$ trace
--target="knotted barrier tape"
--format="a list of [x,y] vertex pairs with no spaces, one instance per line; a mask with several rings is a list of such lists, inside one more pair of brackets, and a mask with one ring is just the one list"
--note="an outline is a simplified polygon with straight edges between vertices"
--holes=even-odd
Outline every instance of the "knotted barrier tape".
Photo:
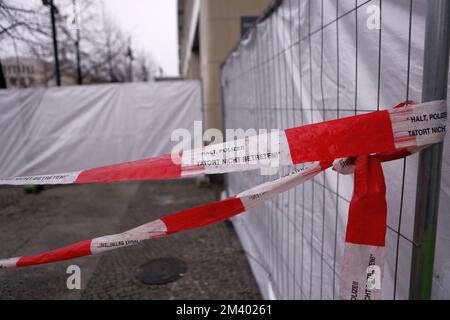
[[[259,169],[268,165],[267,159],[277,159],[280,165],[310,164],[283,177],[257,186],[230,198],[173,214],[119,234],[106,236],[80,242],[58,249],[35,255],[0,260],[0,268],[22,267],[50,263],[100,253],[119,248],[138,244],[142,241],[212,224],[230,218],[272,198],[310,179],[330,167],[343,174],[355,174],[354,193],[350,204],[341,277],[340,294],[341,299],[381,299],[381,289],[375,281],[382,282],[387,213],[386,190],[381,163],[403,158],[432,144],[442,142],[446,133],[447,106],[445,100],[419,104],[403,103],[390,110],[381,111],[273,132],[266,134],[210,146],[181,153],[102,167],[78,172],[0,179],[0,184],[16,185],[37,184],[70,184],[168,179],[204,174],[210,174]],[[274,140],[278,143],[261,153],[257,145],[261,141]],[[242,151],[242,155],[236,156],[236,151]]]

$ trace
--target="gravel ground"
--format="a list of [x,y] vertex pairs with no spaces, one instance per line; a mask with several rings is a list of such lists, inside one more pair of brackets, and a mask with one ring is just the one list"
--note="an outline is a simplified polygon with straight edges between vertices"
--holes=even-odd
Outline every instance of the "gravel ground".
[[[261,299],[260,294],[241,246],[232,226],[228,221],[203,228],[148,241],[134,247],[125,248],[99,255],[48,265],[0,271],[0,299]],[[49,188],[38,194],[24,195],[22,188],[0,188],[0,254],[3,258],[40,252],[81,240],[123,231],[172,213],[217,200],[219,188],[199,188],[193,180],[154,182],[128,182],[119,184],[64,186]],[[137,266],[154,259],[165,257],[179,258],[187,262],[188,270],[178,281],[163,285],[145,285],[134,279]],[[66,285],[68,265],[77,265],[81,268],[82,290],[69,290]]]

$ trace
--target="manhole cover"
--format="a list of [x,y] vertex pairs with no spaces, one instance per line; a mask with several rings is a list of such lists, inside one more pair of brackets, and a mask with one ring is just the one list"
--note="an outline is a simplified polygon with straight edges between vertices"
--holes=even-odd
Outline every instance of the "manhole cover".
[[152,285],[164,284],[175,281],[183,274],[187,272],[187,265],[185,261],[175,258],[162,258],[158,259],[152,260],[138,267],[135,275],[137,280],[145,284]]

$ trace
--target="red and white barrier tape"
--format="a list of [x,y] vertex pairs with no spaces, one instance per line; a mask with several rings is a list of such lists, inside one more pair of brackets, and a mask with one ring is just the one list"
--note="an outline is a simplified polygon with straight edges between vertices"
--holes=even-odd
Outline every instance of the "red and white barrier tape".
[[446,101],[435,101],[422,104],[404,106],[386,111],[381,111],[273,132],[248,138],[209,146],[195,150],[184,151],[182,155],[175,154],[118,164],[76,172],[0,179],[0,185],[59,184],[103,183],[136,180],[153,180],[177,178],[201,174],[210,174],[249,170],[274,165],[270,160],[277,160],[280,165],[287,165],[318,161],[333,161],[337,159],[372,153],[386,152],[399,149],[420,147],[441,141],[445,135],[446,115]]
[[[381,282],[384,254],[387,208],[385,196],[386,190],[381,163],[405,157],[431,144],[441,142],[446,134],[446,101],[434,101],[428,103],[413,105],[402,104],[393,109],[274,132],[269,134],[206,147],[201,149],[184,152],[181,156],[171,155],[65,174],[0,179],[0,184],[22,185],[27,184],[59,184],[109,182],[174,178],[206,173],[220,173],[255,169],[270,165],[267,160],[276,159],[283,165],[319,161],[279,179],[257,186],[228,199],[180,212],[157,220],[120,234],[107,236],[84,241],[62,248],[36,255],[0,260],[0,268],[20,267],[55,262],[90,255],[140,243],[141,241],[211,224],[241,213],[311,178],[330,167],[345,174],[355,173],[355,190],[350,206],[343,265],[340,296],[344,299],[376,299],[381,297],[381,290],[376,285],[376,281]],[[260,142],[275,138],[276,143],[260,152]],[[179,164],[174,163],[174,159],[179,160]]]
[[0,268],[20,267],[54,262],[100,253],[114,249],[137,244],[144,240],[161,237],[170,234],[204,226],[227,219],[245,211],[301,183],[310,179],[332,165],[316,163],[309,166],[276,180],[255,187],[228,199],[187,210],[159,219],[120,234],[106,236],[84,241],[56,250],[36,255],[0,260]]

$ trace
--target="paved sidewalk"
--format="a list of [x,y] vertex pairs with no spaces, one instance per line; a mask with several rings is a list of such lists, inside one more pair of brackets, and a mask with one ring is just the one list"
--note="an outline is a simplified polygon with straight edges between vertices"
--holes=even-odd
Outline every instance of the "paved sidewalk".
[[[20,269],[0,270],[0,299],[257,299],[261,297],[238,239],[230,222],[225,222],[211,226],[145,242],[135,247],[124,248],[104,254],[54,264]],[[93,237],[121,232],[163,216],[209,202],[217,200],[219,189],[198,188],[193,180],[154,182],[129,182],[117,184],[70,186],[63,186],[50,188],[37,195],[25,195],[20,188],[0,188],[0,254],[2,258],[35,253]],[[135,269],[141,264],[160,257],[177,257],[187,262],[188,272],[176,282],[158,286],[143,285],[134,278]],[[80,266],[82,273],[82,290],[68,290],[66,286],[66,268],[73,264]]]

